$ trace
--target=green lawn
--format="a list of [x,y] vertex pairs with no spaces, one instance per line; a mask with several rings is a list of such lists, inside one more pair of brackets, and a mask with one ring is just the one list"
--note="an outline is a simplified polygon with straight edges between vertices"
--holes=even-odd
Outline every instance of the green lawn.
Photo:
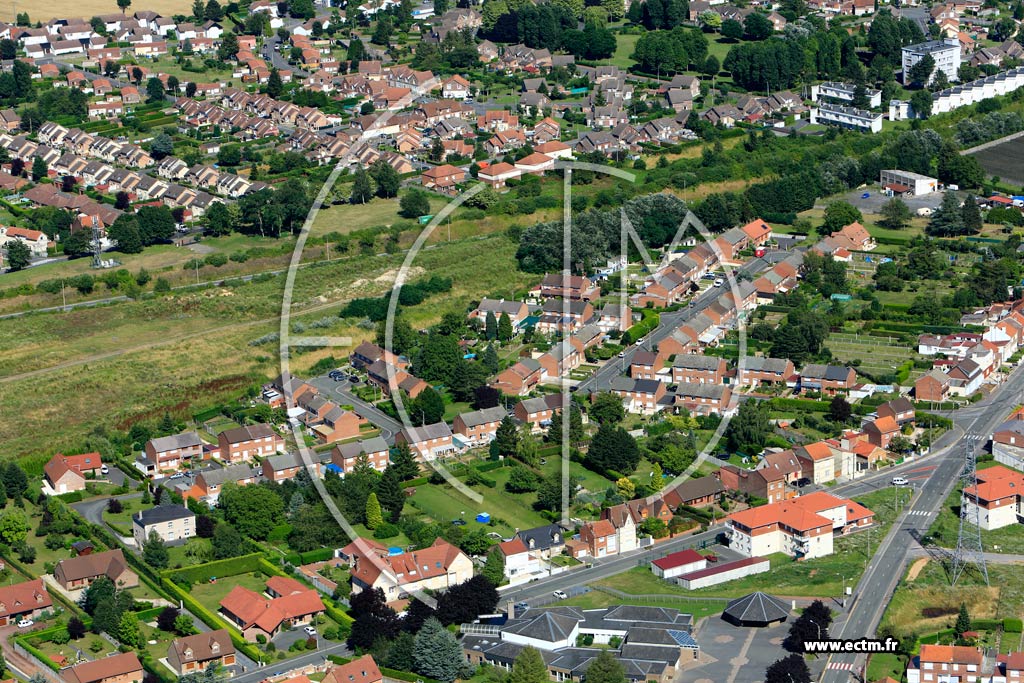
[[104,521],[126,535],[130,535],[133,533],[132,524],[132,517],[136,512],[153,507],[152,504],[144,505],[140,499],[122,500],[122,511],[118,513],[111,513],[108,509],[104,509],[102,514]]
[[191,595],[212,612],[217,613],[219,609],[219,603],[237,584],[250,589],[257,593],[262,594],[266,585],[266,579],[262,574],[258,575],[251,572],[218,579],[214,582],[198,583],[193,586],[190,591]]
[[616,34],[616,49],[609,62],[623,69],[627,69],[635,63],[631,57],[641,34]]
[[487,528],[508,537],[516,528],[525,529],[536,527],[548,523],[544,517],[531,508],[536,494],[511,494],[505,491],[503,484],[507,479],[509,469],[487,472],[485,476],[500,482],[493,490],[482,485],[473,488],[485,498],[480,505],[463,496],[450,486],[428,484],[416,487],[416,492],[409,500],[412,506],[418,509],[431,519],[442,523],[463,518],[467,523],[466,531],[470,531],[480,526],[475,520],[476,515],[482,512],[489,512],[496,524]]
[[[939,515],[928,532],[936,544],[945,547],[955,547],[959,528],[959,519],[960,497],[959,488],[950,494],[942,508]],[[982,542],[987,553],[995,550],[994,546],[999,546],[998,552],[1013,554],[1024,553],[1024,528],[1019,525],[1013,525],[991,531],[982,530]]]
[[880,680],[888,676],[898,681],[902,679],[907,663],[905,659],[895,654],[885,653],[871,654],[867,669],[867,680],[872,681]]
[[167,656],[168,647],[174,638],[174,634],[159,630],[159,629],[146,623],[140,623],[140,628],[143,638],[143,646],[139,649],[146,652],[156,661]]

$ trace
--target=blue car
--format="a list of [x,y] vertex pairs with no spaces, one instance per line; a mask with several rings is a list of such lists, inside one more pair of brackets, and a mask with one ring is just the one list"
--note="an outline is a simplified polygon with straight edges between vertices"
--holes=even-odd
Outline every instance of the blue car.
[[863,199],[866,199],[870,197],[870,193],[868,192],[866,192],[861,195],[862,200]]

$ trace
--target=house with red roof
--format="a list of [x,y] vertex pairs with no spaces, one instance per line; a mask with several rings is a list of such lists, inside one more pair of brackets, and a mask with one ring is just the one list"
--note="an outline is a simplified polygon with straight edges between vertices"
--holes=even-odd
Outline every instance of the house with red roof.
[[962,504],[968,519],[974,519],[973,515],[977,512],[980,527],[985,530],[992,530],[1016,524],[1024,490],[1024,474],[1000,465],[978,471],[976,485],[965,488],[962,494]]
[[883,448],[888,448],[892,439],[900,434],[900,426],[892,416],[885,415],[869,422],[864,426],[864,430],[867,435],[870,444]]
[[585,544],[587,553],[590,557],[599,558],[619,554],[616,529],[610,520],[603,519],[598,521],[585,523],[580,532],[580,541]]
[[772,229],[763,219],[757,218],[741,228],[754,246],[761,246],[770,240]]
[[517,536],[511,540],[498,544],[498,548],[504,559],[504,572],[507,579],[513,584],[528,580],[542,569],[539,555],[532,553],[525,543],[520,537]]
[[666,579],[670,579],[679,576],[702,570],[707,567],[707,559],[692,548],[668,554],[664,557],[651,562],[651,569],[655,576]]
[[473,564],[471,559],[457,547],[440,538],[427,548],[393,554],[389,547],[373,539],[359,538],[342,549],[340,557],[350,563],[353,593],[381,588],[387,601],[392,602],[403,599],[416,591],[427,589],[440,590],[465,582],[473,577]]
[[926,644],[921,646],[920,653],[911,660],[906,672],[907,683],[923,683],[947,681],[981,681],[984,656],[978,647],[947,645],[938,645]]
[[829,444],[823,441],[819,441],[808,445],[795,448],[794,453],[801,467],[802,476],[810,479],[813,484],[823,484],[836,480],[835,454]]
[[761,557],[780,552],[802,559],[826,556],[833,553],[833,537],[873,525],[874,513],[851,500],[842,499],[825,492],[820,491],[800,497],[731,513],[726,520],[731,548],[749,557]]
[[830,237],[837,242],[839,246],[851,251],[868,251],[874,249],[877,245],[874,239],[863,225],[856,221],[848,225],[844,226],[841,230],[831,233]]
[[383,679],[382,673],[372,656],[367,654],[357,658],[347,663],[333,666],[328,670],[321,683],[382,683]]
[[84,489],[87,476],[95,476],[100,474],[103,466],[100,454],[95,452],[71,456],[67,456],[57,453],[44,467],[44,492],[50,491],[46,495],[58,495]]
[[282,630],[291,627],[310,623],[316,616],[323,613],[325,609],[317,591],[306,587],[293,579],[274,577],[268,581],[266,595],[259,594],[243,586],[236,585],[220,603],[220,612],[237,626],[247,641],[254,642],[260,634],[269,641]]
[[41,578],[0,587],[0,627],[14,624],[23,619],[35,619],[43,612],[52,607],[52,601]]
[[47,256],[47,251],[50,241],[46,234],[40,231],[31,229],[16,227],[0,226],[0,247],[4,246],[8,243],[14,241],[19,241],[27,246],[33,257],[40,258]]

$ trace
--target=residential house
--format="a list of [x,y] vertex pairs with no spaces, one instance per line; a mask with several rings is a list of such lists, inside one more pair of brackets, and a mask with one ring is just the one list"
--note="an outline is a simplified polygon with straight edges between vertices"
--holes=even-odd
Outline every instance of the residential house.
[[256,457],[266,457],[284,450],[284,440],[270,425],[264,423],[225,430],[218,435],[219,456],[222,461],[232,463],[247,462]]
[[165,544],[178,545],[195,535],[195,513],[183,505],[158,505],[152,508],[138,511],[132,515],[132,521],[133,535],[137,548],[142,548],[149,538],[150,534],[155,532]]
[[383,676],[372,655],[367,654],[356,658],[344,664],[335,665],[329,668],[321,683],[383,683]]
[[984,656],[978,647],[967,646],[923,644],[917,656],[913,657],[906,670],[907,683],[940,683],[956,681],[981,683],[982,679]]
[[933,369],[917,379],[914,384],[915,400],[922,401],[942,402],[948,399],[951,389],[951,379],[947,374],[938,369]]
[[100,658],[90,661],[85,661],[66,668],[60,671],[59,678],[64,683],[141,683],[144,676],[144,671],[141,663],[134,651]]
[[587,277],[575,275],[546,274],[540,285],[540,295],[545,298],[552,297],[560,297],[578,300],[590,301],[600,296],[600,288]]
[[418,590],[441,590],[463,583],[473,577],[473,562],[465,553],[439,537],[430,547],[394,555],[387,546],[373,539],[359,538],[340,551],[340,556],[350,563],[352,580],[352,590],[354,594],[369,589],[381,589],[387,602],[399,601]]
[[166,664],[179,676],[203,672],[211,666],[216,666],[222,671],[229,671],[236,663],[236,651],[227,629],[219,629],[188,636],[175,638],[168,647]]
[[395,436],[396,444],[407,444],[419,461],[431,461],[438,457],[453,453],[456,449],[453,440],[453,434],[447,423],[442,422],[416,427],[405,427]]
[[901,427],[906,424],[915,422],[915,409],[913,403],[907,398],[902,396],[898,398],[879,405],[876,411],[878,417],[890,417]]
[[851,367],[814,364],[808,364],[801,370],[799,382],[800,386],[803,390],[819,391],[827,395],[834,395],[841,391],[848,391],[853,388],[856,382],[856,372]]
[[335,468],[341,476],[350,472],[365,458],[366,463],[376,471],[383,473],[390,461],[389,447],[384,439],[378,436],[369,439],[350,442],[336,445],[331,452],[331,464],[327,469]]
[[217,504],[223,485],[229,482],[241,486],[248,485],[256,482],[261,472],[246,462],[203,470],[196,474],[194,484],[185,497],[198,499],[207,502],[211,507]]
[[612,378],[608,388],[609,392],[621,397],[628,412],[646,415],[651,415],[668,406],[663,401],[667,393],[666,383],[653,379],[636,379],[617,376]]
[[548,558],[561,554],[565,544],[564,532],[558,524],[550,524],[544,526],[518,531],[516,536],[521,539],[531,552],[536,552],[541,558]]
[[674,392],[674,406],[686,408],[693,415],[708,415],[712,414],[725,415],[732,411],[732,391],[730,386],[702,383],[679,382]]
[[71,558],[58,560],[54,568],[53,575],[58,584],[67,591],[76,591],[86,588],[101,576],[109,579],[119,588],[131,588],[139,585],[138,576],[130,570],[122,551],[118,549],[97,553],[92,553]]
[[799,464],[802,477],[817,485],[823,485],[836,480],[835,455],[830,445],[822,440],[805,446],[796,447],[793,452]]
[[618,535],[611,521],[604,519],[595,522],[591,521],[585,522],[580,531],[580,541],[585,544],[587,554],[595,559],[619,554],[617,543]]
[[42,613],[49,610],[53,604],[42,579],[37,578],[0,587],[0,627],[17,624],[21,620],[26,619],[33,620],[40,617]]
[[497,429],[507,414],[505,408],[498,406],[464,413],[456,416],[453,422],[452,429],[453,433],[469,446],[481,446],[490,443],[495,437]]
[[689,478],[677,485],[662,492],[662,498],[670,508],[675,509],[681,506],[700,508],[707,507],[717,502],[721,497],[725,490],[721,479],[713,475],[706,475],[698,478]]
[[[247,641],[254,642],[261,635],[269,641],[283,630],[310,623],[326,610],[317,590],[307,587],[294,579],[283,577],[273,577],[268,582],[268,594],[275,593],[275,597],[267,598],[241,585],[236,585],[220,603],[220,611],[230,621],[237,626]],[[269,588],[273,580],[276,589]]]
[[894,437],[900,435],[900,428],[895,419],[890,416],[884,416],[871,421],[865,424],[863,428],[868,437],[869,443],[882,448],[887,448]]
[[727,371],[727,364],[723,358],[714,356],[706,356],[698,354],[680,354],[675,357],[670,367],[672,383],[684,382],[689,383],[722,385]]
[[515,537],[510,540],[498,544],[498,548],[504,559],[504,574],[511,584],[517,583],[528,580],[541,569],[540,559],[527,546],[521,538]]
[[977,516],[981,529],[989,531],[1018,524],[1024,513],[1022,509],[1022,492],[1024,492],[1024,474],[1000,465],[992,467],[977,472],[977,484],[963,489],[961,502],[965,510],[965,519],[972,520]]
[[788,359],[779,359],[759,356],[742,359],[738,367],[738,384],[742,386],[749,386],[755,388],[761,384],[785,384],[796,374],[794,363]]
[[[159,472],[176,471],[189,462],[201,460],[203,456],[204,444],[195,430],[178,434],[154,438],[146,442],[143,453],[150,470],[143,472],[151,475]],[[135,464],[139,468],[139,461]]]
[[465,171],[457,167],[445,163],[444,165],[433,167],[425,171],[421,175],[421,182],[425,188],[445,192],[454,191],[456,185],[461,184],[465,179]]
[[490,385],[508,395],[514,395],[523,396],[539,384],[543,373],[543,368],[537,360],[532,358],[522,358],[512,366],[501,372],[491,381]]
[[562,397],[558,394],[547,394],[534,398],[524,399],[515,405],[513,411],[514,417],[522,423],[531,425],[531,431],[538,432],[544,430],[550,423],[553,416],[562,411]]

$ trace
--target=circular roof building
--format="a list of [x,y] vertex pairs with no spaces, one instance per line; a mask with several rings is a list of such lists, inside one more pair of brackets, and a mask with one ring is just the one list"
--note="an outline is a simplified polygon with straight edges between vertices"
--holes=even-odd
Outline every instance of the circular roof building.
[[722,615],[723,619],[738,626],[750,626],[763,627],[775,623],[783,623],[789,615],[790,607],[785,601],[761,592],[755,592],[729,602]]

